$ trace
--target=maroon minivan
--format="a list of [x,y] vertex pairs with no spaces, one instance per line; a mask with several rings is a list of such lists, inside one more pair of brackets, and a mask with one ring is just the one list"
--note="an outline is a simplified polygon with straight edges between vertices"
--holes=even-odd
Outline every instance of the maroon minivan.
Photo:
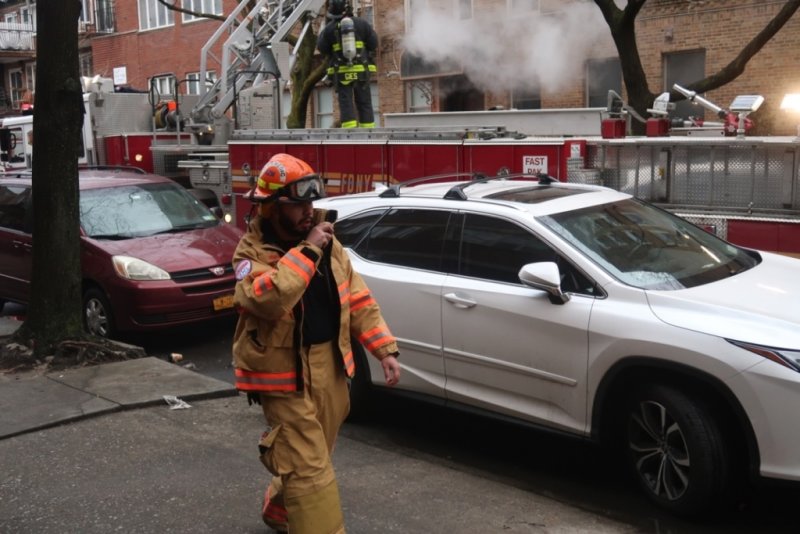
[[[233,292],[235,281],[231,265],[232,256],[242,232],[234,226],[221,221],[202,203],[181,186],[167,178],[119,169],[81,169],[79,180],[84,322],[88,332],[109,338],[121,331],[142,331],[207,320],[233,313]],[[0,306],[5,301],[27,303],[30,291],[33,243],[32,232],[31,175],[0,175]]]

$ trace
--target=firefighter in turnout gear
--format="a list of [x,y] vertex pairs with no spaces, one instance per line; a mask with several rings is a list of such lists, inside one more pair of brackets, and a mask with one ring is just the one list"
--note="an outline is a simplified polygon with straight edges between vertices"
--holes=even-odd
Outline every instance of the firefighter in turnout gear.
[[235,302],[240,313],[234,336],[233,349],[236,388],[248,394],[248,400],[261,405],[268,426],[259,443],[260,459],[273,476],[265,494],[262,518],[273,529],[296,534],[344,533],[344,525],[331,454],[338,431],[350,407],[347,379],[356,373],[353,349],[360,344],[381,362],[387,386],[394,386],[399,378],[398,349],[377,304],[361,277],[355,272],[324,211],[313,208],[312,201],[324,196],[323,181],[307,163],[287,154],[276,154],[265,164],[249,197],[261,205],[234,253],[233,264],[236,275]]
[[343,0],[328,0],[328,16],[331,20],[320,33],[316,46],[322,54],[328,57],[329,65],[327,73],[333,79],[338,97],[341,119],[341,127],[346,128],[360,127],[365,128],[375,128],[375,122],[371,96],[369,78],[377,71],[373,57],[378,45],[378,37],[371,25],[364,19],[353,16],[352,7]]

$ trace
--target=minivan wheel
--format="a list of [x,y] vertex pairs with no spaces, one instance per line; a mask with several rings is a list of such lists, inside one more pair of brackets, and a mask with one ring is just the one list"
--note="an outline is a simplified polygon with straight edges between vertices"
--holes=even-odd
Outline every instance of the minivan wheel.
[[83,317],[85,329],[89,334],[110,339],[114,334],[113,319],[110,304],[102,291],[96,288],[90,288],[85,293],[83,299]]
[[712,508],[726,491],[730,478],[729,460],[720,429],[711,410],[679,390],[664,385],[653,385],[641,389],[633,396],[626,412],[627,461],[637,480],[650,499],[660,506],[678,515],[689,517]]

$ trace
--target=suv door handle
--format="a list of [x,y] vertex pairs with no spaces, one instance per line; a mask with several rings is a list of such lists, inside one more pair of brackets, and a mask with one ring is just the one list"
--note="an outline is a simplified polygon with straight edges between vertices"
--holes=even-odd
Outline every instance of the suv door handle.
[[477,302],[467,297],[462,294],[454,293],[449,293],[444,295],[444,298],[449,302],[456,306],[456,307],[464,309],[471,308],[477,305]]

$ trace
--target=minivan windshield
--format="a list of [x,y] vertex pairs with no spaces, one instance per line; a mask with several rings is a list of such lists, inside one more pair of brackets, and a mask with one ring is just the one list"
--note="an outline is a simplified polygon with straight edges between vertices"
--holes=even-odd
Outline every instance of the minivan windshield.
[[759,256],[726,242],[672,214],[636,199],[628,199],[621,201],[536,218],[623,283],[643,289],[674,290],[698,286],[726,278],[753,267],[759,263]]
[[167,183],[143,183],[139,184],[82,190],[80,194],[80,219],[82,228],[88,236],[93,238],[120,239],[147,236],[159,233],[176,232],[216,226],[220,222],[209,209],[177,184]]

